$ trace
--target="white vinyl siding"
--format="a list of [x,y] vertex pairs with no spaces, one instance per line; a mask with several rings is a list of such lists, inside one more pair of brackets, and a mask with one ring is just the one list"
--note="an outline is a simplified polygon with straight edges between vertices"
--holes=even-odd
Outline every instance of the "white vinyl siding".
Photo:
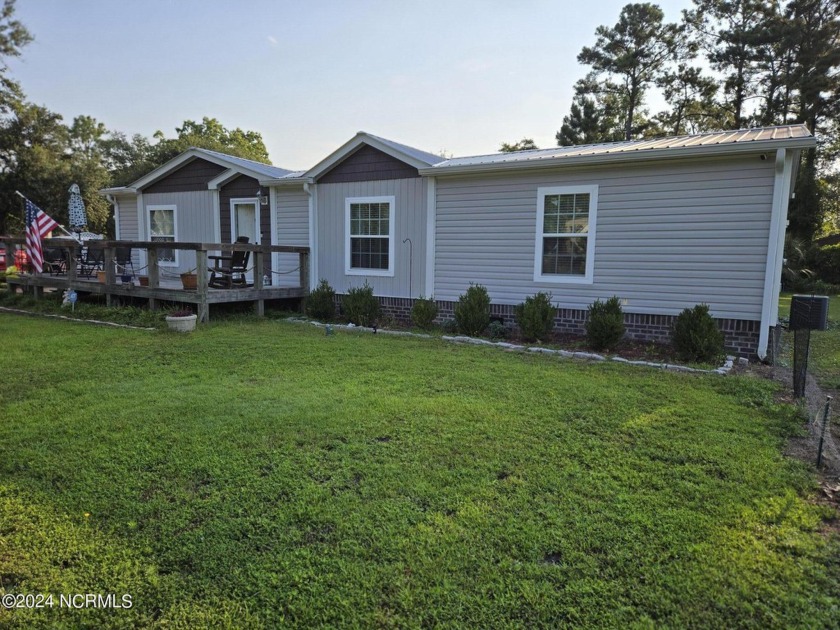
[[592,283],[596,227],[598,186],[568,187],[540,187],[537,192],[537,222],[535,250],[534,281],[557,283]]
[[[213,199],[216,191],[186,191],[180,192],[145,193],[142,197],[144,224],[142,231],[144,238],[150,238],[149,223],[149,209],[156,206],[177,208],[175,223],[176,240],[180,242],[198,242],[211,243],[216,240],[216,219]],[[189,250],[177,250],[178,266],[166,266],[167,273],[176,274],[196,269],[196,252]]]
[[393,258],[394,246],[394,220],[395,204],[393,196],[373,197],[347,198],[345,202],[345,273],[349,275],[371,275],[394,276]]
[[[755,320],[760,319],[774,177],[773,164],[754,155],[727,158],[671,161],[666,163],[541,170],[519,174],[437,177],[435,298],[454,301],[473,283],[485,284],[494,303],[517,304],[538,291],[552,292],[554,303],[563,308],[585,309],[595,300],[616,295],[626,300],[626,312],[675,315],[688,306],[707,302],[716,317]],[[562,186],[598,186],[597,229],[591,284],[558,284],[534,279],[538,189]]]

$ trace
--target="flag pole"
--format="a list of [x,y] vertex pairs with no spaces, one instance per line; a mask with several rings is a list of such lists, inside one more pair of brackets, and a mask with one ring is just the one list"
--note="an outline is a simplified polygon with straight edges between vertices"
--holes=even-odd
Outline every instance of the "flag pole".
[[[78,241],[78,239],[61,225],[58,225],[59,229],[60,229],[68,236],[73,239]],[[20,191],[16,190],[15,189],[15,193],[23,199],[28,200]]]

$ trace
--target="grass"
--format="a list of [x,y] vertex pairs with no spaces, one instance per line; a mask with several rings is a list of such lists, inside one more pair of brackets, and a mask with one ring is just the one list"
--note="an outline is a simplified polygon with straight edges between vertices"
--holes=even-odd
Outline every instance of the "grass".
[[[809,355],[809,369],[822,387],[835,390],[840,390],[840,296],[831,296],[829,304],[829,326],[827,331],[811,331],[811,345]],[[780,299],[780,317],[789,318],[791,297],[791,293],[784,293]],[[792,365],[792,333],[789,333],[782,354],[785,362]]]
[[609,364],[576,362],[428,340],[342,332],[329,337],[314,327],[267,320],[210,324],[193,335],[100,328],[72,323],[0,314],[0,370],[0,592],[131,594],[131,610],[66,609],[0,611],[0,627],[275,627],[279,626],[412,627],[443,625],[455,627],[836,627],[840,619],[840,545],[820,530],[830,511],[805,500],[815,482],[804,466],[782,457],[783,440],[801,424],[792,407],[776,405],[772,383],[745,377],[698,377]]

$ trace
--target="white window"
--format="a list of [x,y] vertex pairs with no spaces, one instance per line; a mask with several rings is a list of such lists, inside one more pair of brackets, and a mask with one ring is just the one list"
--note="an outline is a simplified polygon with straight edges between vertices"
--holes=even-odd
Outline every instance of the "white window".
[[[149,240],[156,242],[173,242],[177,241],[176,216],[177,209],[175,205],[151,205],[147,206],[149,222]],[[163,266],[178,266],[178,251],[172,248],[162,247],[157,249],[158,263]]]
[[345,213],[345,273],[351,275],[386,276],[394,276],[394,208],[395,204],[393,196],[346,198]]
[[598,186],[540,187],[538,193],[534,280],[538,282],[569,283],[593,283],[593,275]]

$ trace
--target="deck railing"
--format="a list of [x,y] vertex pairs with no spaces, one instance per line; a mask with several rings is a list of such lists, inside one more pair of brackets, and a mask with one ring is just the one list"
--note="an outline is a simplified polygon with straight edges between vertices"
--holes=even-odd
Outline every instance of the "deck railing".
[[[263,313],[263,300],[283,296],[283,290],[268,291],[273,287],[266,287],[263,278],[265,264],[274,253],[297,254],[299,259],[299,290],[295,295],[304,295],[308,293],[310,282],[310,249],[306,247],[236,243],[228,244],[191,242],[106,240],[84,241],[83,246],[90,251],[102,250],[103,269],[105,276],[100,292],[105,294],[110,305],[112,295],[127,295],[126,287],[117,282],[120,276],[117,272],[117,248],[144,250],[147,267],[148,287],[138,287],[131,294],[149,298],[150,306],[155,309],[156,300],[166,300],[190,302],[198,305],[200,320],[205,321],[209,315],[207,304],[212,303],[243,301],[254,301],[258,312]],[[207,290],[211,272],[208,262],[210,252],[225,252],[244,251],[251,252],[253,283],[246,288],[220,289]],[[196,290],[181,296],[174,289],[161,286],[161,267],[157,252],[163,249],[195,252]],[[80,284],[80,271],[83,267],[80,243],[71,238],[49,238],[42,241],[43,250],[63,250],[66,268],[60,281],[50,282],[50,275],[46,270],[36,278],[32,277],[33,286],[40,287],[49,286],[85,289]],[[25,239],[21,237],[0,236],[0,246],[5,247],[7,266],[14,264],[14,253],[25,246]]]

